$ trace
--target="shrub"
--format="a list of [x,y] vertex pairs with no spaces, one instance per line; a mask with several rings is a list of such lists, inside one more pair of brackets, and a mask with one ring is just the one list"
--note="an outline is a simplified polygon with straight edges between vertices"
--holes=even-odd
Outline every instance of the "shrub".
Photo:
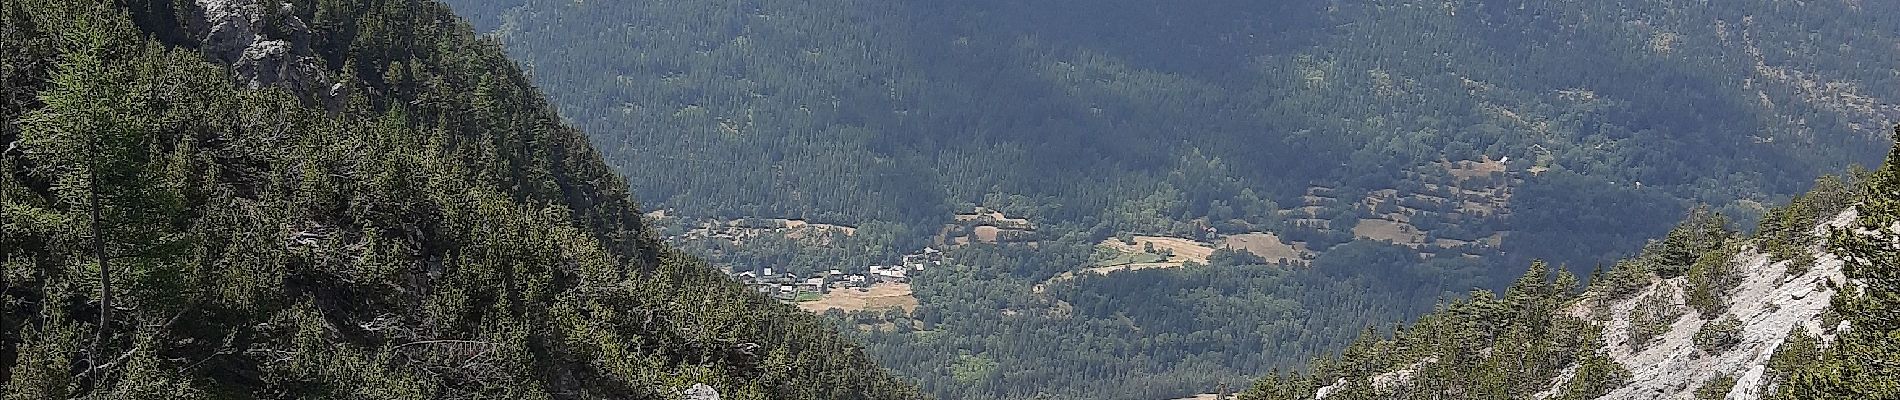
[[1646,264],[1639,261],[1624,260],[1617,263],[1599,279],[1593,280],[1593,290],[1608,296],[1608,300],[1622,300],[1642,291],[1650,282],[1650,274]]
[[1804,275],[1811,270],[1817,261],[1813,254],[1806,252],[1801,252],[1789,259],[1785,267],[1785,273],[1790,276],[1797,276]]
[[1739,251],[1739,244],[1731,243],[1716,250],[1703,254],[1688,271],[1689,290],[1686,297],[1687,304],[1696,310],[1704,320],[1713,319],[1723,313],[1728,305],[1728,293],[1741,283],[1743,278],[1733,259]]
[[1622,366],[1604,355],[1592,353],[1579,361],[1575,374],[1571,380],[1565,384],[1559,395],[1553,400],[1581,400],[1598,398],[1617,388],[1624,386],[1632,375]]
[[1734,377],[1727,375],[1721,375],[1703,382],[1696,390],[1694,394],[1696,400],[1723,400],[1736,384],[1737,382]]
[[1629,343],[1633,351],[1640,351],[1656,338],[1669,330],[1672,324],[1684,314],[1682,307],[1674,303],[1675,291],[1673,286],[1664,285],[1656,291],[1639,299],[1637,305],[1629,312]]
[[1221,266],[1234,266],[1263,265],[1268,264],[1266,260],[1248,251],[1224,248],[1215,250],[1208,258],[1210,265]]
[[1698,331],[1693,340],[1696,346],[1706,352],[1712,353],[1729,350],[1741,342],[1741,323],[1734,316],[1727,316],[1720,320],[1704,324]]
[[1822,351],[1820,342],[1814,335],[1810,334],[1805,326],[1797,325],[1792,329],[1782,345],[1776,348],[1767,365],[1768,369],[1777,377],[1781,377],[1810,365],[1813,361],[1822,357]]
[[1830,175],[1817,179],[1811,192],[1794,199],[1786,206],[1773,210],[1760,221],[1756,234],[1763,252],[1769,254],[1771,261],[1794,261],[1787,266],[1789,275],[1803,275],[1813,263],[1813,256],[1806,251],[1809,243],[1813,238],[1812,229],[1823,221],[1846,209],[1859,191],[1853,177],[1842,178]]
[[1682,276],[1705,254],[1718,249],[1725,245],[1733,235],[1727,217],[1703,207],[1694,210],[1688,218],[1666,235],[1664,239],[1650,243],[1639,258],[1654,265],[1654,271],[1659,277],[1668,278]]

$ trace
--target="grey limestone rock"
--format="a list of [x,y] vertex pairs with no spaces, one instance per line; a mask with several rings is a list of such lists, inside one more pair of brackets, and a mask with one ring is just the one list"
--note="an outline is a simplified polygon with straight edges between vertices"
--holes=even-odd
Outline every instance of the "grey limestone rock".
[[720,400],[720,395],[717,390],[710,386],[703,383],[697,383],[681,392],[685,400]]
[[347,85],[332,81],[310,47],[311,31],[288,4],[275,10],[268,10],[260,0],[194,0],[198,10],[191,25],[193,32],[200,37],[205,51],[211,58],[232,67],[240,84],[252,89],[283,87],[307,101],[329,105],[334,110],[348,94]]

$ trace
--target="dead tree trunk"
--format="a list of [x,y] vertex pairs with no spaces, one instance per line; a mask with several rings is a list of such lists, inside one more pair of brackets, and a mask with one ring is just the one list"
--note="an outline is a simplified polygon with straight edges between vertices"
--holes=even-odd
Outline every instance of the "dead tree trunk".
[[88,173],[89,177],[88,188],[90,200],[90,226],[93,237],[94,254],[98,263],[99,275],[99,318],[90,352],[89,375],[90,386],[96,391],[99,387],[98,381],[102,378],[97,369],[100,368],[99,359],[108,334],[112,311],[112,298],[109,262],[101,218],[101,210],[102,206],[98,179],[99,157],[97,149],[97,138],[88,141],[89,155],[93,157]]

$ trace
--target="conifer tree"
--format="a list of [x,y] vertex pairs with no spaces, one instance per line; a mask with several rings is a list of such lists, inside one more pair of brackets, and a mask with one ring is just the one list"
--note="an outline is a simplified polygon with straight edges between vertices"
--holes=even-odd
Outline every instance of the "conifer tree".
[[[1888,156],[1888,163],[1865,182],[1857,207],[1858,217],[1851,225],[1831,231],[1827,244],[1829,251],[1843,259],[1844,274],[1855,283],[1843,285],[1831,306],[1844,317],[1846,330],[1823,354],[1820,360],[1798,368],[1782,385],[1777,396],[1789,399],[1900,399],[1900,224],[1900,157],[1900,144]],[[1894,138],[1900,141],[1900,126],[1895,126]]]

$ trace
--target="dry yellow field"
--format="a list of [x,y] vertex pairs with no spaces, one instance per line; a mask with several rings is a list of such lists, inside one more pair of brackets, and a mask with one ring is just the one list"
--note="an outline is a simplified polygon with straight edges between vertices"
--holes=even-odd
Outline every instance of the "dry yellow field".
[[972,234],[977,241],[988,243],[995,243],[999,236],[1001,229],[994,226],[983,225],[972,228]]
[[1084,273],[1107,274],[1115,272],[1161,268],[1174,268],[1183,266],[1183,263],[1175,262],[1169,262],[1167,263],[1137,263],[1112,266],[1087,268],[1076,271],[1063,272],[1058,274],[1043,282],[1040,286],[1075,278],[1079,274]]
[[1446,170],[1452,175],[1460,180],[1485,177],[1495,172],[1502,172],[1506,171],[1506,164],[1499,160],[1492,160],[1487,157],[1482,160],[1472,160],[1449,163],[1445,165]]
[[954,220],[958,222],[978,222],[986,220],[1003,226],[1008,228],[1019,229],[1031,228],[1033,226],[1029,220],[1018,218],[1011,218],[1000,212],[979,208],[976,213],[968,214],[957,214],[953,216]]
[[798,230],[802,228],[815,231],[831,231],[840,232],[848,236],[855,235],[857,228],[848,226],[817,223],[813,223],[800,219],[774,219],[775,222],[783,226],[787,229]]
[[1227,247],[1242,250],[1252,253],[1270,262],[1277,262],[1283,259],[1290,261],[1301,260],[1314,254],[1306,249],[1304,244],[1289,245],[1276,235],[1272,233],[1260,233],[1259,232],[1227,236],[1223,243]]
[[1099,244],[1127,252],[1139,252],[1143,250],[1146,243],[1153,243],[1154,248],[1158,250],[1165,249],[1172,250],[1174,255],[1168,261],[1172,263],[1180,263],[1191,261],[1204,264],[1215,249],[1207,244],[1183,238],[1147,236],[1133,236],[1135,243],[1131,245],[1112,238],[1107,239]]
[[855,289],[843,289],[833,290],[819,300],[796,303],[799,308],[816,313],[821,313],[829,309],[836,308],[847,312],[863,310],[882,310],[894,308],[901,308],[907,312],[914,311],[919,301],[913,296],[911,284],[884,283],[872,286],[866,292],[860,292]]
[[1184,238],[1149,236],[1133,236],[1134,244],[1124,243],[1115,238],[1107,238],[1098,245],[1129,253],[1140,253],[1150,242],[1156,250],[1167,249],[1173,251],[1173,255],[1164,262],[1136,263],[1108,266],[1092,267],[1058,274],[1043,283],[1044,285],[1074,278],[1081,273],[1109,274],[1115,272],[1162,268],[1172,268],[1184,266],[1188,262],[1206,264],[1217,246],[1247,251],[1261,257],[1269,262],[1277,262],[1281,260],[1298,261],[1315,255],[1302,244],[1289,245],[1272,233],[1255,232],[1228,236],[1219,245],[1200,242]]
[[1108,274],[1114,272],[1149,269],[1182,267],[1186,262],[1205,263],[1214,250],[1210,245],[1182,238],[1149,236],[1133,236],[1135,243],[1131,245],[1112,238],[1105,239],[1098,245],[1129,253],[1138,253],[1143,251],[1147,244],[1152,243],[1155,250],[1168,249],[1173,251],[1173,255],[1164,262],[1136,263],[1120,265],[1084,268],[1080,270],[1060,273],[1045,281],[1043,285],[1075,278],[1078,274],[1085,273]]
[[1470,242],[1460,240],[1439,238],[1433,244],[1440,247],[1447,248],[1451,248],[1470,244]]
[[1399,244],[1422,244],[1424,240],[1424,234],[1412,226],[1407,224],[1379,219],[1361,219],[1353,229],[1353,236],[1389,241]]

